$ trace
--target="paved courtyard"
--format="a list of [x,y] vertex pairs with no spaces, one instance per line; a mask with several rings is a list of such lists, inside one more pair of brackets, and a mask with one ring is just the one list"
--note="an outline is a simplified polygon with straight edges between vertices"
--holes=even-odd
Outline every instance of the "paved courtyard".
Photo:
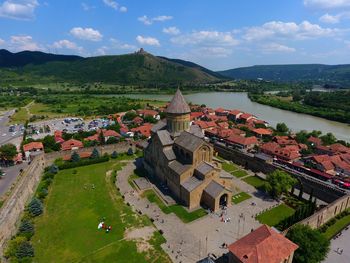
[[[222,216],[230,221],[225,223],[221,221],[221,213],[211,214],[187,224],[183,223],[175,214],[164,214],[156,204],[150,203],[147,199],[139,197],[138,193],[129,185],[128,178],[133,172],[136,167],[134,163],[130,162],[118,173],[116,184],[120,189],[121,193],[125,196],[125,201],[131,204],[135,209],[140,211],[155,220],[154,223],[158,230],[162,230],[167,243],[163,244],[163,248],[169,255],[174,262],[184,262],[189,263],[198,261],[208,255],[208,253],[214,253],[218,258],[228,250],[220,248],[221,244],[225,243],[230,244],[257,227],[261,224],[255,220],[255,214],[277,204],[277,202],[267,199],[253,187],[234,177],[235,184],[242,191],[247,192],[252,195],[252,198],[232,207],[228,208],[226,214]],[[257,204],[254,206],[250,205],[253,202]]]
[[[342,231],[342,235],[336,239],[332,239],[331,242],[331,248],[326,259],[322,262],[325,263],[349,263],[350,261],[350,245],[349,247],[350,239],[350,229]],[[342,254],[338,251],[337,253],[338,248],[343,250]]]

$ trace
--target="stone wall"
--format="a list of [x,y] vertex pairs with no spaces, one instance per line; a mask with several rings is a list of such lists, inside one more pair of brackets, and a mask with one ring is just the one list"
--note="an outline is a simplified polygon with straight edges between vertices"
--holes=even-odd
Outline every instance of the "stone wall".
[[[8,198],[0,209],[0,259],[3,254],[6,243],[17,231],[18,224],[22,213],[26,205],[33,195],[36,190],[39,183],[45,167],[51,165],[56,158],[61,158],[65,155],[71,155],[72,151],[60,151],[36,156],[28,167],[24,170]],[[136,148],[134,143],[124,142],[102,146],[78,149],[77,152],[84,152],[91,151],[96,147],[102,155],[106,153],[110,154],[114,151],[121,153],[127,152],[130,147],[135,151]]]
[[29,166],[25,170],[20,176],[21,176],[20,180],[17,183],[10,195],[1,208],[0,213],[0,256],[2,255],[6,241],[10,239],[17,231],[17,224],[19,220],[20,216],[24,209],[27,202],[33,195],[40,181],[44,169],[46,165],[45,159],[43,153],[42,155],[36,156]]
[[308,225],[312,228],[318,228],[334,217],[350,207],[350,195],[346,195],[346,196],[340,198],[334,202],[328,205],[311,216],[299,222],[301,224]]
[[295,187],[298,189],[303,188],[303,192],[310,194],[312,193],[313,196],[327,203],[331,203],[335,201],[339,198],[345,195],[345,192],[330,186],[326,183],[315,179],[297,174],[283,168],[274,165],[261,159],[257,158],[253,155],[247,154],[237,150],[228,148],[224,146],[216,145],[215,144],[214,148],[222,158],[233,161],[233,162],[242,166],[256,173],[263,172],[261,173],[267,174],[271,173],[277,169],[281,169],[291,174],[296,176],[299,180],[300,184]]

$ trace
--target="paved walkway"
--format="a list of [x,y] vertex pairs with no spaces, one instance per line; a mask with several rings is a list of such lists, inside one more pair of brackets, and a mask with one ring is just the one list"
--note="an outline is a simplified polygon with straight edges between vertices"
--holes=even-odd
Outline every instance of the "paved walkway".
[[[162,230],[164,236],[167,241],[162,247],[169,255],[174,262],[184,262],[188,263],[195,262],[203,258],[209,253],[213,253],[219,257],[228,250],[219,248],[224,243],[230,244],[259,226],[261,224],[255,220],[255,214],[272,206],[278,203],[268,199],[264,199],[265,196],[261,194],[255,188],[234,177],[234,184],[241,189],[239,191],[244,191],[252,195],[252,198],[231,207],[227,209],[227,214],[223,216],[231,221],[226,223],[222,222],[219,214],[211,214],[187,224],[183,223],[175,214],[164,214],[157,205],[151,203],[146,199],[139,196],[128,183],[128,178],[133,172],[136,167],[134,163],[130,162],[118,173],[116,184],[120,189],[120,191],[125,197],[125,201],[130,203],[136,210],[140,210],[149,217],[155,219],[154,223],[157,229]],[[256,206],[251,205],[252,202],[256,202]]]
[[[323,262],[324,263],[349,263],[350,261],[350,245],[349,247],[350,239],[350,229],[342,231],[342,235],[336,239],[332,239],[331,242],[331,247],[327,257]],[[338,248],[343,250],[343,252],[342,253],[338,252],[337,251]]]

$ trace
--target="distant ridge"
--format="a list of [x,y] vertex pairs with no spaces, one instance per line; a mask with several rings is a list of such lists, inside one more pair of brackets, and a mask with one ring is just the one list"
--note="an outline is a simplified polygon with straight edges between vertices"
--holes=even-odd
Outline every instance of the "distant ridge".
[[237,79],[242,79],[255,80],[259,78],[272,81],[289,82],[307,81],[319,83],[335,83],[350,86],[350,64],[338,65],[310,64],[287,64],[285,65],[262,65],[238,68],[217,72],[220,74],[227,77]]
[[74,61],[82,59],[82,57],[70,55],[60,55],[50,54],[42,52],[36,51],[25,51],[14,53],[4,49],[0,49],[0,67],[22,67],[26,65],[31,64],[37,65],[42,64],[53,61]]
[[45,78],[52,81],[62,81],[83,83],[100,82],[115,84],[146,85],[180,85],[182,84],[191,85],[212,83],[220,81],[224,79],[221,75],[191,62],[154,56],[142,49],[134,53],[122,55],[114,55],[91,57],[85,58],[77,56],[56,55],[39,52],[26,51],[17,53],[12,53],[6,50],[0,50],[0,67],[5,71],[11,69],[11,74],[15,73],[21,76],[25,76],[26,80]]

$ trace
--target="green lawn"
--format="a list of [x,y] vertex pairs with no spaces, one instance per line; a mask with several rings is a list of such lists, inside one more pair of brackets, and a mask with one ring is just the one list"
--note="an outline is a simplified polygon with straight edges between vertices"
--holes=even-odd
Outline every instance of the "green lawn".
[[164,204],[164,203],[157,195],[153,190],[148,190],[143,193],[143,194],[150,202],[155,203],[157,204],[162,211],[166,214],[175,213],[183,222],[187,223],[195,220],[206,215],[207,215],[207,213],[204,209],[200,208],[199,209],[192,212],[188,212],[183,206],[179,205],[174,205],[168,206]]
[[238,170],[233,172],[232,171],[232,175],[233,175],[238,178],[240,178],[248,175],[246,171],[242,170]]
[[244,192],[242,192],[237,194],[233,196],[232,197],[232,201],[235,205],[236,204],[240,203],[246,200],[251,198],[252,197],[248,194]]
[[349,225],[350,225],[350,215],[343,217],[340,219],[336,220],[336,222],[332,225],[328,227],[324,234],[328,239],[330,239],[337,234],[342,230]]
[[[159,246],[165,240],[155,234],[150,241],[152,246],[147,252],[137,253],[137,245],[135,241],[123,240],[125,229],[144,227],[152,224],[148,218],[134,213],[130,207],[125,204],[121,196],[112,182],[112,175],[107,177],[107,171],[121,169],[121,164],[117,160],[98,164],[60,171],[55,177],[48,196],[45,201],[45,207],[44,214],[37,219],[35,223],[36,232],[32,240],[35,251],[34,262],[136,262],[159,262],[170,262],[169,258]],[[101,230],[97,230],[97,226],[104,216],[107,225],[112,225],[112,231],[108,234]]]
[[257,216],[256,218],[260,223],[269,225],[270,226],[275,226],[283,220],[288,217],[292,215],[295,211],[294,209],[284,204],[282,204],[265,212]]
[[262,179],[256,176],[250,176],[248,177],[243,179],[243,181],[244,181],[249,184],[256,188],[261,188],[265,183],[266,182]]
[[22,123],[23,124],[28,120],[29,120],[30,115],[29,117],[27,110],[24,107],[18,108],[15,113],[11,116],[10,120],[10,124],[18,124]]
[[225,162],[223,163],[222,164],[222,169],[229,173],[233,172],[234,171],[238,170],[238,167],[232,163],[231,162],[229,163]]

